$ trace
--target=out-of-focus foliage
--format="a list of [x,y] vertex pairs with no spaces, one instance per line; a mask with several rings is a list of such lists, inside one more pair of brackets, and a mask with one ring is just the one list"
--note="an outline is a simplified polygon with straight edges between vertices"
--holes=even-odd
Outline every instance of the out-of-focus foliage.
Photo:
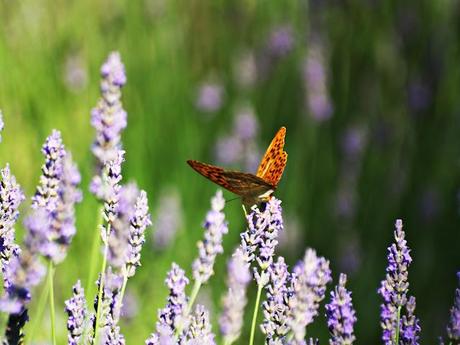
[[[148,191],[152,209],[167,213],[159,204],[169,192],[174,201],[170,202],[177,232],[166,247],[156,245],[151,231],[143,251],[142,266],[129,284],[132,314],[121,326],[129,344],[140,344],[154,328],[156,310],[164,304],[166,291],[163,281],[172,260],[188,269],[197,252],[195,243],[202,235],[201,223],[216,187],[199,176],[184,163],[189,158],[215,163],[229,155],[226,165],[243,169],[254,166],[279,126],[287,126],[288,165],[276,195],[283,200],[287,232],[281,252],[292,265],[309,245],[331,260],[335,282],[341,271],[347,273],[358,318],[356,334],[359,343],[374,344],[380,342],[378,284],[384,277],[386,248],[392,240],[394,219],[402,217],[414,260],[409,275],[412,293],[417,297],[417,311],[422,327],[422,343],[432,343],[444,330],[460,264],[459,180],[460,136],[460,46],[460,7],[456,1],[276,1],[174,1],[158,0],[124,1],[0,0],[0,106],[5,116],[5,129],[0,147],[1,166],[7,162],[29,196],[38,182],[41,162],[40,145],[53,128],[61,129],[65,143],[82,170],[85,198],[78,210],[78,231],[66,261],[56,269],[56,283],[59,342],[65,339],[63,301],[71,295],[71,287],[79,277],[87,287],[89,253],[96,223],[96,200],[86,191],[94,164],[90,149],[94,133],[90,125],[90,113],[99,95],[99,67],[111,50],[120,51],[128,77],[123,99],[129,122],[122,139],[127,152],[124,176]],[[245,226],[239,202],[226,204],[230,230],[224,241],[226,254],[217,259],[216,275],[202,295],[214,302],[213,317],[215,330],[225,276],[225,262]],[[325,318],[320,317],[308,333],[326,340]],[[238,132],[237,116],[246,110],[256,115],[257,123],[243,122]],[[47,327],[38,327],[37,340],[48,338]],[[254,133],[240,132],[254,124]],[[152,222],[161,225],[158,212]],[[32,305],[31,329],[36,305]]]

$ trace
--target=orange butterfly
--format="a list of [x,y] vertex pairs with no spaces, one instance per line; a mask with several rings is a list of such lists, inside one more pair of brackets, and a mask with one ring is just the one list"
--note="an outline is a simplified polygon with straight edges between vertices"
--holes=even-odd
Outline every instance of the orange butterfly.
[[270,200],[271,196],[276,189],[279,181],[281,178],[287,162],[287,154],[284,150],[286,127],[281,127],[276,134],[266,151],[259,166],[256,174],[247,173],[236,171],[232,171],[219,167],[192,160],[186,161],[192,168],[205,177],[226,189],[242,197],[243,205],[250,208],[253,205]]

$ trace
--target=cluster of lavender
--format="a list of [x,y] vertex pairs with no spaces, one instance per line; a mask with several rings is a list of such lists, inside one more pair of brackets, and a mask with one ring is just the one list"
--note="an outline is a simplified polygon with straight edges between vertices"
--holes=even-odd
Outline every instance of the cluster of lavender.
[[[92,114],[92,123],[96,130],[93,152],[97,160],[96,171],[91,184],[91,190],[101,202],[101,221],[96,234],[103,244],[103,258],[94,299],[94,312],[88,308],[84,290],[79,280],[73,287],[71,298],[66,301],[68,344],[124,345],[125,341],[119,323],[128,279],[133,276],[140,265],[141,251],[150,222],[147,194],[132,183],[122,185],[122,165],[125,153],[122,149],[121,132],[126,126],[126,114],[121,105],[121,88],[127,82],[119,53],[112,53],[102,67],[101,99]],[[247,217],[247,228],[241,235],[241,241],[228,262],[227,290],[222,300],[222,312],[219,318],[220,333],[224,345],[234,344],[242,334],[249,282],[254,281],[258,287],[249,339],[250,345],[254,344],[254,334],[258,323],[268,345],[288,345],[319,344],[317,339],[307,337],[307,328],[320,313],[320,307],[332,278],[329,261],[311,249],[307,249],[303,258],[290,271],[284,258],[276,254],[279,237],[284,230],[281,202],[273,196],[269,202],[253,206]],[[34,287],[40,283],[46,272],[44,262],[48,262],[48,276],[52,292],[53,268],[64,259],[75,232],[75,204],[81,201],[80,174],[69,153],[64,147],[60,132],[54,130],[41,149],[45,159],[39,184],[32,199],[31,210],[24,222],[27,232],[22,247],[16,243],[14,228],[19,216],[19,207],[25,197],[8,165],[0,171],[0,260],[4,290],[0,300],[0,310],[8,315],[3,344],[22,344],[24,340],[23,328],[28,319],[28,305],[32,297]],[[190,282],[181,266],[173,263],[165,281],[169,291],[165,307],[159,310],[155,330],[146,341],[146,345],[216,345],[216,337],[212,330],[209,312],[203,305],[194,305],[201,286],[207,283],[214,273],[214,266],[217,256],[223,253],[223,237],[229,231],[224,211],[225,202],[222,192],[218,191],[211,201],[211,208],[205,218],[203,239],[198,242],[198,255],[192,265],[192,289],[189,296],[186,290]],[[409,295],[408,268],[412,260],[400,219],[396,220],[395,241],[388,249],[388,265],[385,279],[378,290],[383,300],[381,311],[382,341],[389,345],[418,345],[420,329],[419,321],[415,314],[415,297]],[[351,293],[346,287],[347,276],[340,274],[338,284],[330,294],[330,300],[325,306],[325,314],[330,335],[329,345],[351,345],[355,342],[354,328],[357,318],[353,307]],[[456,344],[460,339],[460,286],[455,293],[455,298],[447,331],[447,344]],[[273,38],[273,49],[282,52],[291,48],[281,32],[278,38]],[[54,320],[52,315],[52,343],[57,344],[54,335]],[[263,310],[263,319],[260,323],[257,318],[259,309]],[[0,111],[0,130],[4,127]],[[49,304],[53,306],[51,291]]]
[[256,139],[258,132],[258,122],[253,110],[249,107],[246,107],[239,110],[236,114],[233,127],[231,134],[222,137],[217,141],[215,154],[218,162],[226,166],[238,164],[237,165],[243,166],[246,171],[256,171],[259,161],[259,150],[256,143]]

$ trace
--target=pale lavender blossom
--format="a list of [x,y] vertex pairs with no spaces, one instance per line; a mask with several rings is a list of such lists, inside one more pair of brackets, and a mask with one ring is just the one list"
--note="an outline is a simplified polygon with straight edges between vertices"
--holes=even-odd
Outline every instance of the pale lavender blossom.
[[410,296],[407,302],[406,307],[406,314],[402,316],[400,324],[400,344],[405,345],[419,345],[418,341],[419,335],[421,328],[419,324],[419,320],[415,316],[414,311],[415,313],[416,301],[414,296]]
[[133,217],[136,200],[139,195],[140,191],[135,183],[128,183],[128,184],[120,187],[118,198],[119,198],[118,203],[117,215],[111,225],[111,232],[108,243],[108,254],[107,259],[109,264],[113,267],[118,269],[124,266],[128,252],[129,231],[130,225],[130,218]]
[[407,295],[409,286],[408,279],[408,268],[412,260],[403,229],[402,220],[397,219],[395,225],[396,229],[394,233],[395,242],[388,249],[388,265],[386,269],[386,279],[381,282],[381,287],[377,290],[385,302],[381,305],[381,326],[383,330],[382,339],[386,345],[392,345],[395,341],[397,330],[400,326],[398,322],[398,315],[402,313],[402,308],[407,304]]
[[205,231],[204,236],[204,240],[198,242],[199,257],[194,261],[192,267],[194,279],[203,283],[207,282],[214,273],[213,268],[217,254],[223,253],[223,249],[222,245],[223,237],[228,231],[228,227],[223,210],[226,203],[221,190],[218,190],[216,194],[211,201],[211,209],[206,216],[206,219],[204,225]]
[[288,55],[292,51],[295,42],[292,27],[289,25],[281,25],[273,29],[273,30],[270,34],[268,45],[269,52],[275,57],[282,57]]
[[78,345],[83,335],[85,327],[85,319],[88,313],[84,291],[82,287],[79,279],[72,289],[74,295],[69,299],[65,301],[65,310],[68,315],[67,325],[68,333],[68,345]]
[[45,157],[45,163],[42,167],[42,174],[40,177],[40,181],[35,194],[32,199],[32,209],[44,208],[49,212],[53,212],[56,210],[59,196],[59,189],[64,169],[64,158],[66,154],[64,146],[62,142],[61,134],[58,130],[53,130],[52,134],[47,138],[42,148],[42,152]]
[[237,340],[240,335],[243,324],[244,310],[247,303],[246,289],[252,277],[250,272],[248,263],[244,259],[243,254],[240,248],[237,248],[228,263],[227,268],[228,272],[227,285],[228,289],[222,300],[222,313],[219,319],[220,330],[225,344],[230,344]]
[[104,169],[102,181],[104,186],[104,192],[103,196],[104,204],[104,218],[107,223],[107,225],[101,227],[101,234],[103,242],[108,244],[110,234],[112,233],[112,224],[116,221],[119,208],[119,202],[121,186],[120,183],[122,178],[121,171],[121,166],[124,159],[124,151],[119,151],[115,160],[108,161]]
[[139,304],[138,299],[135,294],[131,291],[128,288],[123,298],[123,304],[120,311],[120,317],[125,320],[128,321],[133,321],[139,311]]
[[257,77],[257,72],[256,59],[254,53],[250,51],[246,51],[238,57],[233,69],[236,82],[243,88],[251,88],[256,83]]
[[213,113],[217,111],[221,108],[223,100],[224,90],[222,85],[218,83],[208,82],[204,82],[206,83],[201,84],[199,88],[196,103],[196,107],[201,111],[209,113]]
[[158,201],[158,206],[156,212],[156,216],[154,220],[153,244],[156,249],[162,250],[169,246],[174,239],[177,232],[183,225],[183,214],[180,195],[177,190],[173,189],[161,194]]
[[177,264],[173,263],[171,269],[168,273],[165,283],[169,289],[169,294],[166,307],[160,310],[158,314],[158,321],[156,327],[156,333],[152,334],[149,339],[147,339],[146,344],[175,344],[174,339],[174,332],[178,329],[182,329],[186,322],[186,310],[188,302],[188,299],[185,293],[185,287],[188,285],[189,281],[185,275],[185,271],[180,268]]
[[257,206],[253,207],[253,212],[250,213],[247,218],[249,227],[254,226],[260,230],[260,236],[258,242],[258,254],[256,258],[260,271],[258,269],[254,269],[254,276],[259,286],[265,286],[268,282],[269,276],[267,270],[272,265],[275,249],[278,243],[278,236],[283,230],[283,220],[282,215],[281,200],[272,197],[269,202],[265,204],[265,209],[262,213]]
[[15,176],[10,173],[9,165],[7,164],[0,172],[1,177],[0,186],[0,262],[3,275],[4,289],[7,290],[13,273],[10,268],[10,262],[13,257],[17,257],[20,252],[20,248],[15,242],[15,231],[14,226],[19,216],[18,207],[25,198],[25,197],[19,185],[17,184]]
[[315,251],[311,249],[307,249],[303,260],[298,263],[294,268],[291,281],[291,291],[292,295],[289,299],[288,304],[289,308],[288,325],[293,333],[294,341],[299,342],[305,338],[306,331],[306,327],[313,322],[313,320],[318,314],[319,303],[324,299],[326,290],[326,285],[332,280],[331,275],[331,271],[329,267],[329,261],[322,257],[318,257]]
[[[78,187],[80,180],[80,175],[76,166],[73,162],[70,154],[66,153],[63,148],[64,156],[62,162],[62,171],[59,177],[57,189],[57,199],[53,202],[54,206],[52,211],[44,207],[37,206],[27,218],[24,223],[28,231],[25,243],[29,250],[34,253],[39,253],[56,264],[62,261],[65,257],[69,246],[76,232],[75,223],[75,204],[81,201],[82,194]],[[40,190],[41,186],[37,186],[37,191]]]
[[333,106],[330,99],[327,82],[327,73],[325,65],[325,61],[323,51],[323,47],[319,44],[312,43],[310,47],[304,63],[304,81],[307,92],[307,102],[309,114],[313,120],[320,122],[330,119],[333,113]]
[[339,282],[334,291],[331,292],[331,298],[330,303],[325,306],[326,310],[327,323],[331,336],[329,343],[331,345],[352,345],[356,338],[354,335],[354,325],[357,320],[352,302],[351,293],[345,287],[347,278],[345,274],[340,274]]
[[90,188],[93,193],[100,198],[102,198],[100,188],[101,186],[100,175],[106,162],[116,160],[122,147],[121,138],[121,133],[127,124],[127,112],[122,108],[121,97],[121,90],[126,82],[125,70],[118,52],[112,52],[101,68],[101,74],[102,78],[100,87],[101,91],[101,96],[96,107],[92,110],[91,117],[91,123],[96,131],[96,136],[92,147],[92,151],[97,160],[96,167],[96,173]]
[[262,330],[266,337],[265,343],[271,345],[282,344],[289,330],[288,321],[288,305],[287,305],[290,293],[288,286],[290,279],[290,275],[287,266],[283,257],[278,257],[277,261],[270,266],[268,270],[270,277],[269,283],[266,287],[267,293],[267,297],[262,306],[263,306],[264,320],[261,326]]
[[454,304],[450,311],[451,313],[450,320],[449,324],[447,328],[447,333],[450,340],[455,341],[453,340],[459,341],[460,339],[460,271],[459,273],[458,271],[457,276],[459,280],[459,286],[455,291],[455,295]]
[[191,320],[185,337],[185,341],[181,342],[185,345],[216,345],[215,339],[214,341],[215,336],[212,332],[212,327],[210,323],[209,317],[209,313],[204,306],[200,305],[195,306],[195,310],[191,316]]
[[80,92],[84,90],[88,83],[88,73],[81,55],[75,54],[69,54],[66,58],[64,63],[63,74],[63,79],[64,83],[68,90],[76,93]]
[[125,265],[126,275],[131,278],[135,273],[137,267],[141,265],[140,260],[142,246],[145,241],[145,237],[144,233],[146,228],[151,225],[148,204],[147,195],[145,191],[141,191],[136,201],[133,214],[130,220],[129,236],[128,241],[128,250]]
[[235,165],[244,167],[245,170],[250,171],[255,171],[259,162],[260,158],[256,141],[256,138],[259,131],[259,124],[253,109],[248,106],[240,108],[235,114],[233,128],[231,133],[218,139],[215,150],[216,160],[223,165]]

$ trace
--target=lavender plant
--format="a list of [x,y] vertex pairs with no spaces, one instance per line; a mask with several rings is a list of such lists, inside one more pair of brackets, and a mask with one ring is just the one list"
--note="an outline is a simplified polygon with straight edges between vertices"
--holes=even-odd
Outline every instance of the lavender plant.
[[331,345],[351,345],[357,339],[354,335],[354,325],[357,320],[352,303],[351,293],[345,287],[347,279],[346,274],[341,274],[339,280],[339,284],[331,294],[331,298],[330,303],[326,305],[326,311],[327,323],[331,336],[329,343]]
[[246,289],[252,277],[247,263],[240,248],[237,248],[228,262],[228,274],[227,283],[228,289],[222,300],[222,313],[219,319],[219,323],[224,345],[229,345],[236,341],[239,337],[242,329],[243,323],[244,309],[247,303]]
[[[399,344],[417,344],[418,334],[420,331],[420,327],[413,313],[415,309],[415,298],[409,297],[410,302],[409,304],[407,295],[409,286],[408,277],[408,268],[412,260],[403,229],[402,220],[398,219],[395,224],[396,228],[394,235],[395,241],[388,249],[388,265],[386,269],[386,279],[381,282],[381,286],[378,291],[384,301],[381,307],[381,326],[383,330],[382,339],[386,345]],[[404,308],[406,309],[406,313],[405,318],[401,319]],[[403,337],[400,337],[401,329]]]
[[[447,327],[447,332],[448,344],[452,345],[460,341],[460,272],[458,272],[457,277],[459,281],[459,287],[455,291],[455,295],[454,302],[453,306],[450,311],[450,318],[449,323]],[[441,341],[442,345],[444,343]]]
[[86,305],[86,301],[85,297],[84,290],[81,286],[81,282],[78,280],[76,284],[72,287],[73,296],[65,302],[65,309],[68,316],[67,326],[68,332],[68,345],[78,345],[84,335],[85,327],[86,327],[85,322],[88,313]]

